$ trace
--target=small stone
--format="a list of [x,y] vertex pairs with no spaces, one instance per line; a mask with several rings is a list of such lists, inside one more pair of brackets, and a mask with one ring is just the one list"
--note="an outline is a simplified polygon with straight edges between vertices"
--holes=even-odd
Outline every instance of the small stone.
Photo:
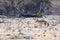
[[18,39],[18,36],[13,36],[11,37],[9,38],[11,39]]
[[7,34],[6,36],[11,36],[11,34]]
[[27,23],[28,24],[30,24],[29,20]]
[[39,34],[38,36],[40,36]]
[[45,37],[47,35],[42,35]]
[[36,29],[38,26],[35,26]]
[[57,28],[54,29],[57,30]]
[[10,39],[15,39],[15,37],[10,37]]
[[54,35],[55,38],[57,35]]
[[30,36],[24,36],[25,39],[30,39]]
[[43,34],[45,34],[47,31],[48,30],[44,30]]

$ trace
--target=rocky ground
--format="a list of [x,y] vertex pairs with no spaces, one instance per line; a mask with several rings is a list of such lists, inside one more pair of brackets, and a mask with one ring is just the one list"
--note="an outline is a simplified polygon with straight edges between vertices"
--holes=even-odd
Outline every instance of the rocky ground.
[[[44,16],[40,18],[35,17],[29,18],[0,18],[0,40],[60,40],[60,16],[58,15],[59,16],[54,15],[56,16],[50,15],[48,16]],[[43,20],[43,21],[42,22],[42,20]]]

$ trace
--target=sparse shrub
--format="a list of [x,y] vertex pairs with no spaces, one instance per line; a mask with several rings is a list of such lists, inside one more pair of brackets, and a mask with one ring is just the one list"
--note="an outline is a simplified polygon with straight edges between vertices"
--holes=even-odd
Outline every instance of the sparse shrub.
[[38,16],[36,17],[41,17],[42,16],[39,10],[36,15]]

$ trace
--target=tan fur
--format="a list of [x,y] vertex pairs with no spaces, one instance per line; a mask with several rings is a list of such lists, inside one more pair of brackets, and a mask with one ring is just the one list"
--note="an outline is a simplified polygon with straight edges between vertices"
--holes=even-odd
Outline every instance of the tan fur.
[[49,23],[45,21],[43,22],[39,21],[35,21],[38,22],[40,26],[49,26]]

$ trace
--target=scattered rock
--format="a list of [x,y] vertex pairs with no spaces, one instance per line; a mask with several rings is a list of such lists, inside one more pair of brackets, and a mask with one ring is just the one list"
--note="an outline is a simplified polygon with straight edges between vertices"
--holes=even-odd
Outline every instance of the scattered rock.
[[25,36],[24,38],[26,39],[30,39],[30,36]]
[[18,39],[18,37],[17,36],[13,36],[8,39]]
[[7,34],[6,36],[11,36],[11,34]]

